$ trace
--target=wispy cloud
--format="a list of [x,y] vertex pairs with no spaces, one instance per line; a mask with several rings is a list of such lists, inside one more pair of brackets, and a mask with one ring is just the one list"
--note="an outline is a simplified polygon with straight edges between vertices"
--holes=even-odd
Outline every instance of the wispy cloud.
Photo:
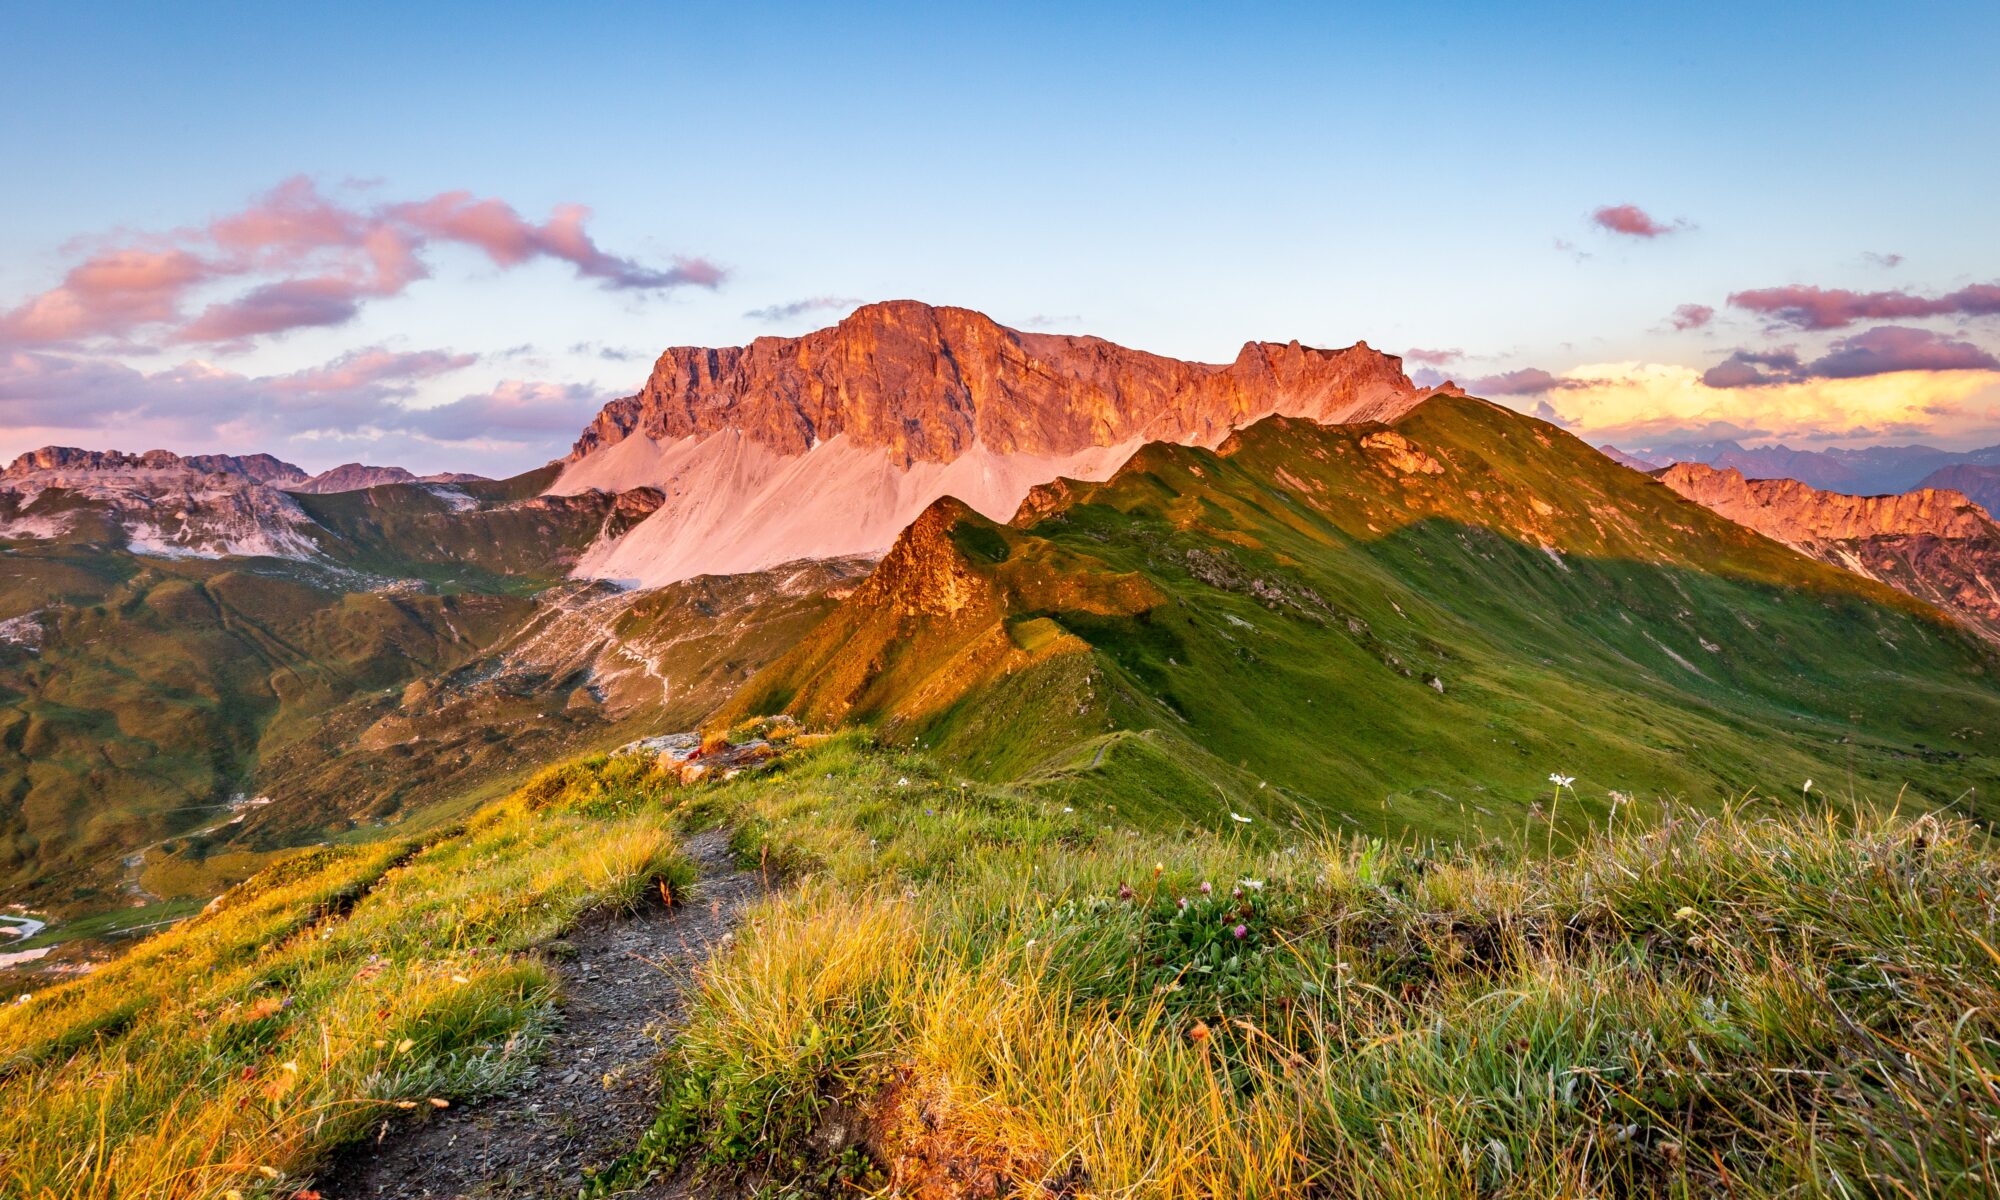
[[1691,303],[1678,306],[1668,319],[1675,330],[1684,331],[1700,328],[1710,324],[1715,314],[1714,307]]
[[1925,296],[1905,290],[1859,291],[1803,285],[1792,285],[1735,292],[1727,298],[1731,306],[1762,314],[1777,324],[1808,330],[1830,330],[1869,320],[1905,320],[1944,316],[1979,317],[2000,315],[2000,283],[1975,284],[1936,296]]
[[[422,255],[432,244],[458,244],[476,249],[503,270],[541,259],[568,263],[579,277],[613,290],[656,291],[682,287],[717,287],[725,273],[706,258],[682,257],[666,267],[648,266],[601,249],[585,229],[589,210],[577,205],[558,205],[545,222],[530,222],[504,202],[456,190],[414,202],[359,206],[330,198],[308,177],[289,179],[244,208],[199,227],[121,238],[84,256],[57,285],[0,312],[0,345],[53,347],[101,342],[236,343],[298,329],[341,325],[353,319],[368,301],[396,295],[431,273]],[[203,295],[233,285],[243,289],[190,311]]]
[[1442,367],[1464,358],[1463,352],[1458,348],[1438,349],[1411,348],[1404,351],[1401,357],[1407,361],[1433,367]]
[[774,323],[788,321],[810,313],[826,311],[839,311],[845,313],[862,303],[859,299],[828,296],[819,296],[771,305],[746,312],[744,316],[749,319]]
[[1703,383],[1712,388],[1742,388],[1815,379],[1853,379],[1909,371],[2000,371],[2000,358],[1972,343],[1923,329],[1885,324],[1832,342],[1826,353],[1808,362],[1792,347],[1766,351],[1738,350],[1703,374]]
[[1531,367],[1475,378],[1464,385],[1467,391],[1482,397],[1518,397],[1542,395],[1579,386],[1575,381],[1538,368]]

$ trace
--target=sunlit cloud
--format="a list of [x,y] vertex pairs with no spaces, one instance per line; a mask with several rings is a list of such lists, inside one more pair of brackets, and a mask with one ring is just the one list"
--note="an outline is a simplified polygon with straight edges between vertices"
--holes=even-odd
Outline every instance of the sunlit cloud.
[[1868,320],[1906,320],[1945,316],[1978,317],[2000,315],[2000,283],[1972,285],[1938,296],[1925,296],[1904,290],[1861,292],[1845,289],[1798,285],[1747,290],[1730,294],[1729,305],[1766,316],[1774,323],[1804,330],[1832,330]]
[[418,393],[478,361],[474,355],[437,350],[406,352],[375,347],[350,352],[317,366],[283,374],[250,376],[197,359],[151,373],[99,358],[34,351],[0,351],[0,421],[14,452],[58,440],[131,450],[164,447],[185,452],[283,450],[289,455],[300,445],[375,446],[378,452],[440,465],[461,465],[461,451],[480,453],[489,464],[518,470],[560,454],[608,396],[586,386],[511,379],[444,404],[421,404]]
[[1813,378],[1741,388],[1712,388],[1697,368],[1670,364],[1627,362],[1579,366],[1563,374],[1570,385],[1544,397],[1570,426],[1593,442],[1638,445],[1717,439],[1827,444],[1920,439],[1965,444],[2000,441],[2000,374],[1984,370],[1902,371],[1865,377]]
[[[586,230],[587,208],[560,204],[545,222],[532,223],[504,202],[456,190],[415,202],[359,206],[328,198],[309,177],[285,181],[244,209],[199,227],[128,237],[91,253],[67,271],[61,283],[0,312],[0,346],[49,347],[108,342],[121,349],[144,343],[233,345],[294,330],[342,325],[354,319],[367,302],[396,295],[431,274],[423,252],[436,243],[475,248],[503,270],[541,259],[569,264],[578,277],[612,290],[645,291],[718,286],[725,272],[704,258],[682,257],[661,268],[603,251]],[[201,296],[232,287],[242,290],[201,302]]]

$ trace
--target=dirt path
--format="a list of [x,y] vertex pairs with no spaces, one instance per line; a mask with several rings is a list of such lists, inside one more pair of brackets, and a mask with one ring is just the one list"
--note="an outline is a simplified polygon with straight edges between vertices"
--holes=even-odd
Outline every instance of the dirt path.
[[684,1014],[682,989],[690,973],[735,926],[743,908],[764,890],[757,873],[734,870],[724,833],[706,833],[687,839],[686,850],[703,868],[698,892],[685,907],[647,909],[631,917],[593,919],[563,939],[575,955],[556,960],[563,980],[562,1022],[532,1075],[508,1095],[457,1110],[343,1152],[312,1186],[328,1200],[436,1200],[576,1196],[586,1167],[601,1167],[631,1147],[658,1112],[653,1061]]

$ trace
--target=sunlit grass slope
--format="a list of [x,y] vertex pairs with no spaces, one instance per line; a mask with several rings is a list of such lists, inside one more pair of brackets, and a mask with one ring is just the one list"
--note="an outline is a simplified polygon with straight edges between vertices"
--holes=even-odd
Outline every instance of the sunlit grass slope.
[[654,902],[692,879],[657,797],[663,786],[647,765],[629,759],[595,759],[542,773],[507,800],[428,840],[304,851],[224,894],[206,912],[95,972],[0,1008],[0,1197],[31,1200],[292,1195],[331,1146],[416,1111],[490,1094],[518,1075],[544,1035],[556,1001],[554,975],[529,949],[558,935],[589,908]]
[[943,501],[912,526],[876,574],[800,645],[749,685],[721,720],[783,709],[821,723],[866,722],[896,744],[925,746],[981,779],[1018,780],[1101,811],[1149,808],[1211,826],[1237,812],[1274,824],[1335,822],[1364,832],[1445,836],[1514,824],[1557,772],[1579,779],[1574,816],[1605,816],[1616,792],[1652,806],[1675,797],[1711,807],[1750,788],[1796,796],[1806,783],[1891,796],[1907,784],[1923,802],[1991,814],[2000,775],[2000,673],[1991,650],[1903,594],[1812,561],[1710,513],[1551,426],[1470,398],[1434,397],[1388,427],[1264,420],[1216,450],[1150,445],[1105,484],[1059,483],[1038,491],[1008,527]]
[[746,858],[798,872],[798,886],[769,905],[703,975],[687,1029],[671,1048],[660,1122],[601,1190],[692,1172],[828,1196],[894,1184],[903,1194],[1164,1197],[1983,1196],[2000,1187],[1999,860],[1985,835],[1964,822],[1754,801],[1722,815],[1600,822],[1571,841],[1538,823],[1485,850],[1334,836],[1273,849],[1207,835],[1164,835],[1104,823],[1053,802],[969,786],[913,755],[878,757],[851,737],[787,762],[775,776],[685,795],[690,817],[735,821]]

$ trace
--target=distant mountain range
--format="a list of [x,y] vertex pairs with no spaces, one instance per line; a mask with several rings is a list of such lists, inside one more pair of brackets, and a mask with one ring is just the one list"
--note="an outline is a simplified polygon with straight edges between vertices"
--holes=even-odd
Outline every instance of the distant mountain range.
[[162,450],[131,453],[48,446],[19,455],[0,475],[0,487],[14,480],[85,478],[107,479],[118,473],[178,471],[239,476],[286,491],[326,494],[400,483],[458,483],[480,481],[487,477],[459,471],[419,476],[403,468],[346,463],[315,475],[267,453],[242,456],[219,454],[180,455]]
[[[2000,503],[2000,445],[1957,453],[1919,445],[1807,451],[1782,446],[1747,448],[1732,440],[1697,443],[1676,443],[1645,447],[1601,447],[1609,456],[1641,470],[1654,470],[1682,461],[1738,470],[1746,479],[1791,479],[1824,490],[1856,495],[1875,495],[1901,492],[1920,487],[1941,487],[1961,491],[1991,509]],[[1944,474],[1970,467],[1973,474]]]

